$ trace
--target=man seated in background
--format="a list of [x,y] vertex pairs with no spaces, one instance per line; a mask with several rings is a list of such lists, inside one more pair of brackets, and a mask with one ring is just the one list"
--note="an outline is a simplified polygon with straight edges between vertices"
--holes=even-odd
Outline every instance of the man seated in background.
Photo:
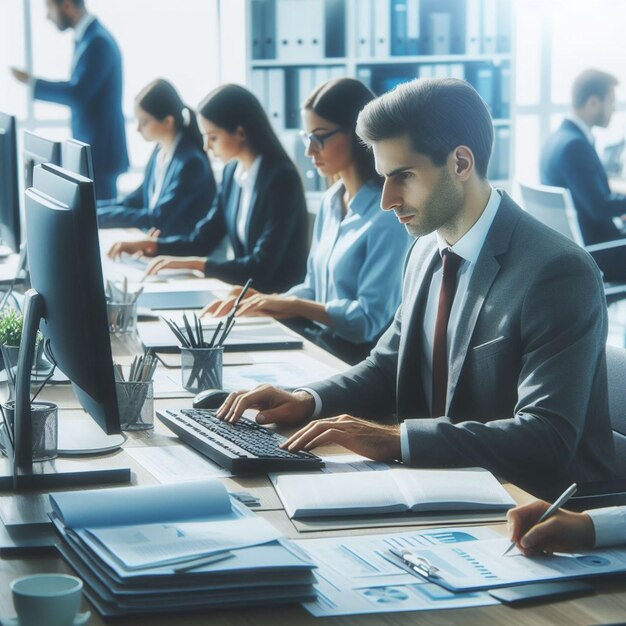
[[[585,246],[625,238],[623,232],[615,226],[612,219],[626,214],[626,196],[611,193],[607,175],[594,146],[593,126],[607,127],[615,108],[615,87],[618,81],[614,76],[598,70],[591,69],[583,72],[576,78],[572,90],[572,113],[549,138],[542,151],[540,168],[542,184],[567,188],[571,193],[576,210],[580,229]],[[594,255],[607,281],[626,281],[626,247],[620,247]]]
[[[607,317],[601,275],[591,257],[576,244],[530,217],[503,192],[493,189],[485,178],[493,140],[492,121],[484,102],[467,82],[451,79],[423,79],[404,84],[368,104],[359,115],[358,133],[373,149],[377,169],[385,179],[380,207],[395,214],[417,240],[409,254],[404,277],[403,299],[393,322],[367,359],[343,373],[290,394],[265,384],[252,391],[230,394],[217,416],[232,423],[248,408],[260,409],[259,422],[286,425],[308,424],[285,444],[292,451],[334,442],[358,453],[383,461],[400,460],[415,467],[450,467],[481,466],[533,492],[551,494],[571,483],[607,479],[613,463],[613,444],[608,412],[606,357]],[[390,418],[399,425],[381,425]]]

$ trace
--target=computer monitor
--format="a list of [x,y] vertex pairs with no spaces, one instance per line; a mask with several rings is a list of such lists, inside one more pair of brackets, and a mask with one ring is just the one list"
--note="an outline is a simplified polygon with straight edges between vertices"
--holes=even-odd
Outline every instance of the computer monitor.
[[61,166],[68,171],[78,174],[93,181],[94,177],[91,149],[89,144],[73,139],[68,139],[63,142],[61,148]]
[[94,191],[92,181],[51,164],[35,165],[33,187],[26,190],[25,219],[32,288],[26,293],[24,305],[24,324],[16,380],[13,473],[14,486],[41,487],[99,482],[121,482],[131,479],[128,467],[115,470],[89,470],[77,478],[75,470],[65,474],[57,459],[50,468],[40,467],[33,469],[32,454],[32,427],[30,417],[30,375],[38,329],[49,344],[50,350],[59,367],[71,382],[76,395],[86,412],[109,434],[120,433],[120,426],[98,238]]
[[0,238],[3,244],[10,248],[12,252],[19,252],[21,240],[19,195],[17,147],[16,140],[16,122],[15,117],[0,112]]
[[23,148],[24,170],[24,182],[26,190],[33,186],[33,170],[35,166],[39,164],[50,163],[57,165],[61,165],[61,143],[54,141],[43,137],[29,131],[24,131],[24,144]]

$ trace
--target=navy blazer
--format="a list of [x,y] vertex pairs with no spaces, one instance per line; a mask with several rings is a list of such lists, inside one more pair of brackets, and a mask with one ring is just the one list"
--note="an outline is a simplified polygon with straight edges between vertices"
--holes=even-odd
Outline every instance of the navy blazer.
[[121,205],[106,206],[98,209],[98,222],[100,227],[134,227],[144,229],[154,227],[159,229],[163,236],[180,235],[188,235],[205,216],[214,199],[216,191],[216,182],[206,154],[187,137],[182,136],[175,150],[167,169],[159,197],[153,209],[149,209],[149,200],[153,186],[158,149],[154,151],[147,165],[143,184],[124,199]]
[[88,27],[82,39],[77,45],[75,53],[77,59],[69,81],[51,81],[36,79],[34,86],[34,95],[36,99],[67,105],[71,110],[71,128],[73,137],[91,145],[95,179],[114,176],[127,170],[129,163],[127,151],[124,118],[122,110],[122,67],[120,51],[114,39],[98,20],[94,20]]
[[[156,254],[208,256],[205,265],[205,274],[233,284],[243,284],[248,278],[252,278],[254,288],[264,292],[282,292],[301,281],[305,273],[308,250],[308,220],[304,193],[300,175],[293,164],[286,160],[273,160],[263,156],[252,196],[246,232],[246,240],[243,244],[237,235],[236,228],[241,189],[234,178],[236,162],[228,163],[224,169],[222,183],[210,212],[203,221],[199,223],[193,233],[186,237],[159,238]],[[224,237],[228,236],[236,257],[232,260],[218,261],[209,257]]]
[[570,190],[575,206],[582,235],[586,245],[604,242],[622,238],[622,234],[612,222],[612,218],[626,213],[626,196],[614,194],[610,190],[607,175],[595,149],[579,127],[567,118],[549,138],[542,151],[540,168],[542,184],[564,187]]

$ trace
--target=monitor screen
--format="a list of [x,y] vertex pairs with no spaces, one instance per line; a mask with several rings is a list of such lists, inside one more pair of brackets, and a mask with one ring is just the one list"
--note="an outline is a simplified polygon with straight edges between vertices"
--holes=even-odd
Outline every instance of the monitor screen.
[[28,131],[24,131],[24,145],[23,149],[24,167],[24,178],[25,188],[27,189],[33,185],[33,170],[36,165],[47,163],[51,163],[57,165],[61,165],[61,144]]
[[49,341],[52,353],[59,367],[69,379],[82,406],[108,434],[120,432],[120,426],[115,386],[96,218],[95,199],[92,181],[51,164],[35,166],[32,187],[26,191],[25,218],[32,287],[42,296],[44,315],[39,329]]
[[91,150],[91,146],[83,142],[73,139],[69,139],[64,141],[61,147],[61,164],[63,168],[71,172],[78,174],[93,181],[94,177]]
[[21,240],[19,194],[17,149],[16,140],[16,122],[14,117],[0,112],[0,238],[3,244],[9,247],[14,253],[19,251]]

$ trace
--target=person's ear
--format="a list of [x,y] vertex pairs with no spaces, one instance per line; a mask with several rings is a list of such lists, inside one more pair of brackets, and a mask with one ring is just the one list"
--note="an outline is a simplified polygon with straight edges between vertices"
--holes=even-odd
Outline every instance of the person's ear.
[[473,172],[475,167],[474,155],[470,148],[464,145],[456,147],[452,154],[454,173],[459,180],[467,180]]
[[235,130],[235,134],[237,138],[242,146],[246,143],[246,134],[245,130],[242,126],[238,126]]
[[173,130],[175,127],[175,123],[174,116],[172,115],[167,115],[163,120],[169,130]]

